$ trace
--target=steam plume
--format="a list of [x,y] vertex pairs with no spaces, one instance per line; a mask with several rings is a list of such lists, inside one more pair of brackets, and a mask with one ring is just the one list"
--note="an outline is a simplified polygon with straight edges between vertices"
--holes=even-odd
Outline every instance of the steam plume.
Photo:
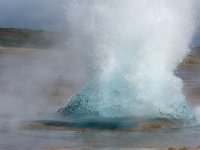
[[68,114],[88,115],[95,114],[106,117],[135,116],[148,116],[155,117],[162,115],[170,117],[191,119],[193,116],[186,104],[185,98],[182,92],[182,88],[183,84],[180,78],[174,76],[174,71],[179,63],[182,61],[186,54],[190,51],[189,47],[195,27],[194,20],[194,1],[184,0],[125,0],[121,1],[107,0],[100,0],[94,1],[90,0],[82,1],[69,1],[66,8],[68,21],[71,26],[72,36],[72,42],[77,49],[81,49],[88,55],[87,59],[88,63],[87,68],[92,79],[78,94],[73,97],[71,101],[63,111]]

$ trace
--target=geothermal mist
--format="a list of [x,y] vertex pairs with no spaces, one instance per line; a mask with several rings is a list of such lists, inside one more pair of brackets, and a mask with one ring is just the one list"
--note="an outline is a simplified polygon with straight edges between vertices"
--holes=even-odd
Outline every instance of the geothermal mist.
[[72,64],[73,60],[78,60],[80,59],[79,55],[70,50],[70,48],[66,51],[65,49],[57,47],[52,47],[51,49],[45,50],[41,49],[11,48],[7,48],[6,52],[1,54],[0,59],[0,93],[1,97],[0,102],[0,115],[8,115],[32,117],[32,116],[45,114],[51,112],[55,112],[59,108],[66,103],[66,98],[70,98],[71,94],[76,92],[84,82],[84,71],[81,66],[79,61],[77,61]]
[[175,69],[189,51],[189,47],[195,27],[194,20],[194,1],[190,0],[122,0],[117,1],[111,0],[99,0],[69,1],[66,7],[67,13],[67,17],[72,33],[71,44],[78,50],[82,50],[87,55],[86,59],[87,69],[90,76],[91,80],[78,94],[73,97],[71,101],[62,111],[67,114],[76,115],[96,115],[106,117],[144,116],[157,117],[168,117],[190,119],[194,116],[187,106],[184,95],[182,93],[182,88],[183,84],[180,78],[176,77],[174,74]]

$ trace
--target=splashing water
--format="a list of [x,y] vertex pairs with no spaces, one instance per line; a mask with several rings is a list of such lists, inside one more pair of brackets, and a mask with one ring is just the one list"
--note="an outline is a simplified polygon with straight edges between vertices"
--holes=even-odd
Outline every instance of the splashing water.
[[193,118],[193,113],[187,105],[182,90],[183,85],[182,80],[174,75],[175,69],[189,51],[189,47],[195,27],[194,20],[194,0],[117,0],[87,0],[83,1],[79,0],[68,0],[68,4],[66,8],[67,12],[67,17],[72,34],[71,41],[75,49],[80,50],[87,55],[88,64],[87,67],[91,80],[78,94],[73,97],[66,107],[59,110],[67,115],[84,116],[121,117],[138,116],[136,117],[145,116],[152,118],[157,117],[177,118],[189,120]]

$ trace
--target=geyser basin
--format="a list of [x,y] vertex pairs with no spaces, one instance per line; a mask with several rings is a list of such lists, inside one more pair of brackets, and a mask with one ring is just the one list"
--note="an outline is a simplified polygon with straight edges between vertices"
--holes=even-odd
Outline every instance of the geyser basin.
[[137,116],[129,117],[120,117],[110,118],[93,116],[84,116],[86,117],[80,116],[75,116],[77,117],[72,116],[68,116],[64,115],[64,116],[58,113],[59,114],[48,116],[47,116],[42,119],[37,120],[36,123],[40,123],[51,127],[64,127],[67,129],[78,129],[76,130],[82,129],[99,129],[108,130],[129,131],[152,131],[166,129],[188,127],[188,123],[183,120],[174,119],[170,118],[171,119],[157,118],[149,118],[149,116],[135,117]]
[[73,1],[69,1],[67,8],[67,15],[71,33],[71,45],[74,45],[74,49],[83,51],[83,54],[87,54],[86,59],[87,68],[91,81],[74,96],[65,108],[58,111],[67,116],[88,118],[92,116],[98,118],[119,118],[137,116],[135,117],[159,118],[163,118],[183,120],[189,121],[194,119],[193,113],[188,106],[182,91],[183,81],[174,75],[174,71],[178,65],[189,51],[189,45],[195,28],[194,21],[194,1],[182,0],[171,0],[167,1],[161,0],[125,0],[114,1],[100,0],[94,1],[90,0],[82,1],[81,0]]
[[135,127],[139,122],[143,122],[144,120],[140,118],[135,119],[131,118],[111,118],[95,117],[75,117],[77,118],[71,117],[62,117],[58,119],[57,119],[41,120],[39,122],[46,125],[51,126],[59,126],[71,128],[78,128],[103,129],[115,130],[118,129],[127,129]]

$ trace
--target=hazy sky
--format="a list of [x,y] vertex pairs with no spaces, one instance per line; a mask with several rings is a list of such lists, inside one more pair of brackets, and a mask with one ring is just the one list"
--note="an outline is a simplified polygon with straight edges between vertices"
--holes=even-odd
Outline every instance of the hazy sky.
[[[64,4],[67,3],[67,0],[0,0],[0,27],[12,27],[29,28],[44,29],[53,30],[57,30],[65,28],[67,28],[67,23],[65,15]],[[197,5],[200,5],[200,0],[195,0],[197,1]]]
[[53,30],[58,29],[60,29],[66,26],[66,21],[65,17],[64,6],[65,0],[0,0],[0,27],[11,27],[32,28],[40,28]]

